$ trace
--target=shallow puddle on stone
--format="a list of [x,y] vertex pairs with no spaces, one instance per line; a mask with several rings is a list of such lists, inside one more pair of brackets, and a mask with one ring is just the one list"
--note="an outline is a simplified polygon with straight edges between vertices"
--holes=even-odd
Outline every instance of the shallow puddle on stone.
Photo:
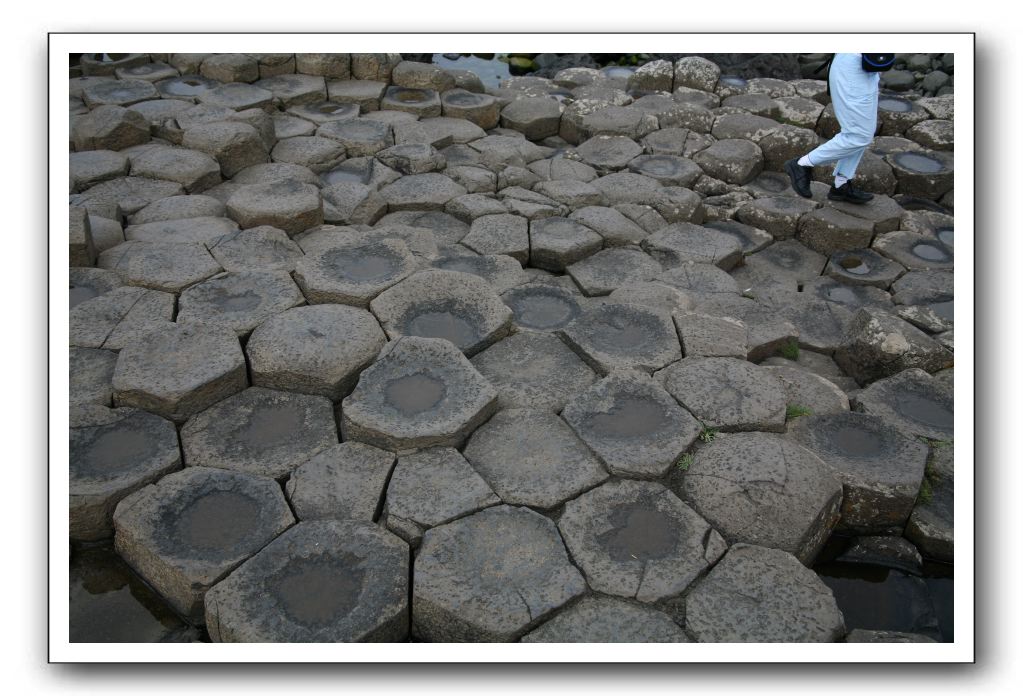
[[954,425],[954,414],[941,404],[920,394],[912,393],[902,393],[895,396],[895,408],[898,413],[916,422],[937,428],[951,430]]
[[251,289],[246,289],[239,291],[218,287],[211,294],[211,301],[222,311],[226,313],[233,313],[250,311],[258,307],[262,301],[259,295]]
[[614,528],[600,535],[597,539],[607,550],[612,560],[619,562],[625,562],[633,560],[646,561],[664,558],[674,550],[678,536],[677,522],[668,515],[640,503],[636,503],[615,508],[611,515],[611,522]]
[[475,94],[467,92],[460,93],[456,92],[449,95],[445,96],[444,101],[449,104],[456,106],[474,106],[482,102],[482,98]]
[[645,174],[653,176],[671,176],[679,172],[679,167],[676,162],[665,157],[656,157],[644,161],[639,169]]
[[551,329],[560,328],[566,325],[577,316],[579,312],[578,305],[555,295],[540,293],[523,296],[510,300],[510,305],[515,313],[517,323],[528,328],[543,329]]
[[85,301],[93,298],[99,295],[94,289],[84,286],[69,286],[69,308],[72,308]]
[[460,348],[470,345],[478,340],[478,333],[474,325],[465,318],[453,312],[442,310],[438,311],[428,311],[417,314],[407,321],[403,334],[428,338],[438,338],[447,339]]
[[929,261],[948,261],[949,255],[942,249],[934,244],[925,243],[918,243],[911,248],[911,253],[919,258]]
[[487,260],[479,257],[465,257],[461,258],[446,259],[437,263],[437,267],[446,270],[467,273],[486,278],[486,272]]
[[165,641],[187,632],[197,638],[199,634],[182,621],[159,596],[144,583],[113,550],[110,544],[75,550],[70,563],[69,622],[69,642],[152,642]]
[[827,291],[827,298],[833,301],[848,304],[860,304],[860,300],[856,294],[852,289],[845,287],[835,287]]
[[654,402],[636,397],[625,397],[617,400],[614,407],[607,413],[594,414],[589,421],[589,429],[597,435],[614,438],[628,438],[648,436],[663,431],[669,424],[662,406]]
[[84,459],[77,467],[85,472],[100,475],[108,474],[115,475],[122,470],[137,464],[151,455],[153,444],[148,434],[136,430],[116,426],[103,431],[91,444]]
[[231,491],[213,491],[189,503],[176,519],[177,539],[183,551],[229,551],[242,542],[259,527],[260,511],[257,502],[247,496]]
[[357,567],[358,559],[348,555],[342,559],[301,559],[288,564],[281,575],[272,582],[272,591],[280,602],[285,613],[299,623],[306,625],[321,625],[328,624],[348,614],[355,606],[362,588],[364,572]]
[[393,275],[398,268],[397,259],[393,256],[380,253],[346,249],[337,249],[324,255],[323,260],[324,264],[334,271],[343,279],[356,283],[382,281]]
[[933,303],[927,305],[935,314],[943,319],[950,321],[954,321],[954,301],[949,301]]
[[600,348],[618,352],[624,352],[641,349],[646,346],[651,339],[651,327],[632,322],[623,319],[613,323],[609,322],[602,322],[596,325],[592,332],[592,342]]
[[851,274],[858,275],[868,275],[871,271],[870,267],[863,262],[859,257],[845,257],[839,263],[840,267],[845,271]]
[[725,85],[739,87],[743,87],[748,84],[746,79],[736,76],[722,76],[718,79],[720,83]]
[[912,105],[908,102],[900,99],[892,98],[880,98],[878,101],[878,108],[884,110],[892,112],[908,112],[912,110]]
[[361,172],[346,169],[338,168],[322,174],[320,178],[327,185],[331,185],[344,182],[351,182],[363,184],[367,184],[370,179],[369,171]]
[[940,172],[946,167],[939,161],[927,156],[912,152],[905,152],[892,156],[897,164],[911,171],[926,174],[931,174]]
[[425,101],[429,96],[424,91],[415,89],[401,89],[393,92],[391,95],[394,99],[403,103],[417,103]]
[[205,78],[197,77],[184,77],[173,79],[160,83],[160,89],[162,92],[176,96],[194,96],[209,90],[213,87],[213,83]]
[[248,423],[242,434],[243,442],[259,447],[269,447],[280,443],[302,429],[304,421],[302,410],[292,405],[281,404],[268,406],[254,411],[251,415]]
[[866,430],[850,425],[844,425],[828,432],[829,440],[838,452],[852,457],[872,457],[882,454],[885,450],[884,444],[879,436]]
[[435,408],[443,399],[446,394],[446,388],[443,381],[430,376],[425,373],[418,373],[392,380],[384,388],[384,397],[385,403],[407,415],[416,415]]
[[[829,562],[815,565],[814,569],[820,578],[832,591],[845,620],[846,629],[884,630],[923,634],[936,640],[949,641],[953,639],[951,621],[942,623],[935,605],[940,602],[942,614],[951,616],[951,594],[933,593],[927,580],[893,569],[876,565]],[[953,581],[949,577],[945,582],[950,586]]]
[[935,233],[939,240],[950,247],[954,245],[954,228],[938,228]]

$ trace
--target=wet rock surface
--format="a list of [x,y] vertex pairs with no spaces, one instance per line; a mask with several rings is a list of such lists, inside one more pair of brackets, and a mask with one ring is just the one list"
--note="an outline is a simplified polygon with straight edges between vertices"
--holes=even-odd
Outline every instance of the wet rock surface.
[[[781,166],[839,130],[823,81],[812,72],[824,54],[651,54],[640,67],[600,66],[598,54],[532,56],[539,74],[496,81],[408,54],[83,54],[69,81],[69,288],[72,526],[74,544],[111,536],[115,506],[143,493],[157,501],[223,479],[258,503],[203,501],[225,533],[243,526],[257,536],[200,570],[158,545],[160,533],[123,530],[114,550],[192,626],[147,631],[154,640],[204,639],[202,593],[220,581],[224,594],[205,609],[214,641],[421,640],[840,640],[844,631],[806,578],[782,568],[810,562],[828,534],[904,534],[929,561],[953,562],[952,370],[954,343],[954,65],[950,54],[899,54],[879,98],[879,130],[855,183],[876,196],[863,207],[827,200],[831,168],[815,169],[811,200],[796,196]],[[595,561],[568,555],[556,525],[580,501],[631,487],[668,487],[643,513],[697,517],[721,547],[697,562],[696,551],[659,587],[657,572],[618,599],[592,594]],[[726,563],[725,544],[756,544],[789,560]],[[660,525],[625,521],[622,541],[657,542]],[[901,640],[886,627],[846,621],[856,640]],[[191,524],[185,496],[161,507],[162,525]],[[606,521],[632,497],[616,492],[588,513]],[[925,620],[891,630],[940,637]],[[301,520],[288,544],[270,543],[295,517]],[[252,481],[272,484],[274,495],[253,494]],[[408,545],[429,573],[411,572]],[[897,581],[914,598],[920,584]]]

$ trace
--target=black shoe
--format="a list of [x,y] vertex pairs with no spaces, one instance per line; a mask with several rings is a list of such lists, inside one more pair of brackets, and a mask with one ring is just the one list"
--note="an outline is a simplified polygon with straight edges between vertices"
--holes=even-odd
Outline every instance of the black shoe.
[[801,196],[805,198],[811,198],[812,195],[810,185],[812,168],[798,165],[798,159],[792,159],[785,162],[784,168],[789,177],[793,189]]
[[832,186],[827,195],[828,199],[834,201],[848,202],[854,204],[863,204],[869,201],[873,198],[873,194],[854,188],[849,181],[839,187]]

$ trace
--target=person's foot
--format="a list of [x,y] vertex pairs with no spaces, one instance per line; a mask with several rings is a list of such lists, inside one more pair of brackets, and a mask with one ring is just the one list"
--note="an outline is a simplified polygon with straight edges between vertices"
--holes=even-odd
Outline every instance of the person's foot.
[[812,195],[810,185],[812,168],[800,166],[797,158],[785,161],[784,168],[789,177],[793,189],[801,196],[805,198],[811,198]]
[[846,182],[842,186],[838,187],[832,186],[827,195],[828,200],[846,202],[854,204],[863,204],[869,201],[873,198],[873,194],[854,188],[850,182]]

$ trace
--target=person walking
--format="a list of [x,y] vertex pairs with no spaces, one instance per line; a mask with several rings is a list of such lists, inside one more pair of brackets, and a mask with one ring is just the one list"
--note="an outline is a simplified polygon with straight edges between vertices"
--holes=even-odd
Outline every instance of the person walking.
[[802,197],[809,198],[812,167],[835,162],[834,182],[827,195],[828,200],[862,204],[872,199],[874,195],[853,187],[852,181],[864,153],[873,140],[877,124],[878,90],[880,71],[888,70],[894,62],[893,54],[868,54],[840,53],[834,55],[830,63],[828,81],[834,111],[841,128],[840,133],[802,157],[789,160],[783,165],[794,190]]

